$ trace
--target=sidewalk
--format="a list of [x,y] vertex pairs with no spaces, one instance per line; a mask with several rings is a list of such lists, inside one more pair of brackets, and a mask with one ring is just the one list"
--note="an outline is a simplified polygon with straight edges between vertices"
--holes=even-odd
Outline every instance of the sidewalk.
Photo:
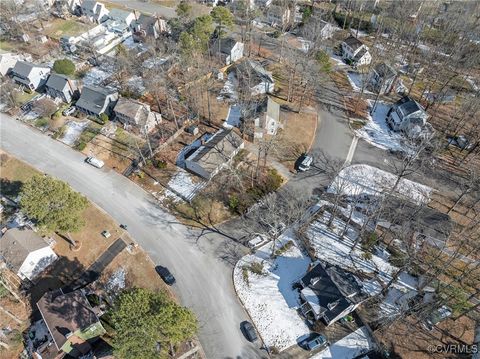
[[[276,160],[273,159],[269,156],[267,159],[267,164],[271,167],[277,170],[279,174],[283,177],[288,181],[293,177],[293,175],[288,168]],[[257,155],[259,150],[258,146],[250,142],[245,141],[245,149],[252,153],[256,156]]]

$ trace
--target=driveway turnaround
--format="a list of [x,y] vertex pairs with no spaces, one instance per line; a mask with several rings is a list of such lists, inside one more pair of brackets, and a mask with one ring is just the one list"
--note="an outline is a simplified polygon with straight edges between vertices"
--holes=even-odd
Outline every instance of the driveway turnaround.
[[207,356],[212,359],[229,358],[261,358],[263,353],[244,339],[239,327],[241,322],[248,319],[235,294],[232,282],[233,261],[227,261],[219,257],[226,257],[225,253],[238,249],[230,240],[218,235],[211,235],[201,238],[199,231],[191,230],[177,222],[175,218],[158,205],[154,198],[126,178],[109,169],[97,169],[85,163],[83,155],[12,118],[4,114],[0,114],[0,147],[5,151],[44,172],[67,182],[76,190],[82,193],[113,217],[117,222],[127,224],[129,232],[150,256],[155,264],[160,264],[169,268],[177,279],[174,289],[183,304],[193,309],[199,319],[200,332],[199,336]]

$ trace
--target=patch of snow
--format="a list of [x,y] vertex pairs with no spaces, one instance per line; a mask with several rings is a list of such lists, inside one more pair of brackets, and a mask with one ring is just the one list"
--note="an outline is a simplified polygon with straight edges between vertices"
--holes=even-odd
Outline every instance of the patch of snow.
[[466,77],[466,81],[471,85],[474,91],[479,91],[480,89],[480,87],[471,76],[467,76],[469,77]]
[[223,127],[230,129],[234,127],[235,127],[239,128],[241,123],[241,109],[240,105],[233,105],[229,107],[227,118],[223,124]]
[[350,31],[352,36],[357,37],[365,37],[369,36],[369,34],[363,31],[359,30],[358,32],[358,34],[356,30],[352,30]]
[[197,192],[207,185],[205,181],[199,182],[197,183],[193,182],[192,177],[188,172],[180,168],[179,168],[169,181],[167,186],[170,190],[166,190],[165,194],[167,197],[171,197],[178,201],[179,198],[177,194],[180,194],[183,198],[181,199],[186,199],[190,200],[193,199]]
[[[328,188],[328,192],[333,193],[343,193],[344,195],[357,196],[362,194],[371,195],[380,195],[386,191],[391,190],[397,180],[397,176],[393,174],[368,165],[360,164],[343,168]],[[394,194],[400,195],[413,201],[418,204],[428,203],[433,188],[402,178],[397,185],[395,189]]]
[[53,340],[44,321],[42,320],[38,320],[32,324],[28,331],[28,335],[26,335],[25,340],[26,348],[28,352],[32,354],[39,347],[44,343],[48,342],[52,342]]
[[64,134],[60,141],[70,146],[74,145],[76,141],[77,141],[81,134],[88,126],[88,121],[82,122],[70,121],[66,123],[66,129]]
[[220,92],[220,95],[216,98],[219,99],[229,98],[232,99],[237,99],[238,95],[236,91],[236,88],[238,84],[238,81],[236,77],[234,72],[232,70],[227,76],[227,80],[224,85],[224,86]]
[[325,350],[311,357],[311,359],[352,359],[369,351],[374,348],[374,343],[368,331],[365,327],[360,327],[360,328],[336,342]]
[[105,286],[105,290],[108,292],[117,292],[120,290],[125,288],[125,286],[126,272],[124,268],[120,268],[114,272],[110,277],[107,282]]
[[363,86],[363,92],[367,94],[374,94],[366,89],[367,84],[368,80],[368,74],[362,74],[354,72],[348,72],[347,75],[349,82],[352,87],[353,91],[357,92],[361,92]]
[[127,87],[133,92],[140,96],[144,94],[146,90],[143,80],[140,76],[132,76],[127,82]]
[[[273,243],[271,242],[260,248],[253,254],[245,256],[238,262],[234,269],[234,284],[238,295],[252,319],[265,343],[269,347],[274,346],[281,351],[295,344],[309,334],[309,328],[298,314],[296,309],[299,305],[299,296],[298,291],[292,288],[292,284],[302,276],[306,271],[310,262],[310,258],[302,253],[296,244],[275,259],[270,258]],[[261,276],[248,271],[248,285],[243,279],[243,267],[251,264],[255,262],[263,263],[264,272]],[[291,240],[295,242],[291,231],[286,231],[277,242],[277,248]]]
[[[389,127],[386,121],[387,114],[391,106],[384,102],[378,101],[372,115],[369,114],[369,119],[363,127],[355,130],[355,133],[374,146],[386,150],[390,150],[411,153],[414,151],[414,147],[411,141],[410,141],[399,132],[392,131]],[[371,108],[373,106],[374,101],[368,100]]]

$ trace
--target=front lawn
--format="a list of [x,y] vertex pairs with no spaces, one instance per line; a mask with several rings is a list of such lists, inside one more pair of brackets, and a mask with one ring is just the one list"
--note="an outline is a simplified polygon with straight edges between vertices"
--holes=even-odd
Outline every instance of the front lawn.
[[55,39],[59,39],[64,36],[76,36],[81,34],[89,30],[93,25],[83,23],[72,19],[66,20],[58,18],[49,22],[46,26],[44,30],[44,34]]

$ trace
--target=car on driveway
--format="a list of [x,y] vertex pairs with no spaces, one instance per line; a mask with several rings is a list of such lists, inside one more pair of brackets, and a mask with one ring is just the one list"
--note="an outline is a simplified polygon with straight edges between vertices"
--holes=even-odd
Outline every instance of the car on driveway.
[[257,340],[258,338],[256,331],[254,327],[251,323],[247,321],[243,321],[240,325],[241,330],[245,337],[251,342],[253,342]]
[[70,107],[64,110],[62,113],[64,116],[69,116],[73,114],[76,110],[77,109],[73,106],[71,107]]
[[307,338],[303,340],[299,343],[300,347],[301,347],[306,350],[311,351],[322,349],[324,349],[328,346],[330,345],[330,344],[325,336],[321,334],[317,333],[311,333]]
[[298,158],[295,164],[295,167],[298,172],[304,172],[309,170],[313,162],[313,158],[305,153]]
[[176,281],[176,280],[171,272],[165,267],[159,265],[155,267],[156,272],[157,272],[165,283],[169,285],[173,285]]

